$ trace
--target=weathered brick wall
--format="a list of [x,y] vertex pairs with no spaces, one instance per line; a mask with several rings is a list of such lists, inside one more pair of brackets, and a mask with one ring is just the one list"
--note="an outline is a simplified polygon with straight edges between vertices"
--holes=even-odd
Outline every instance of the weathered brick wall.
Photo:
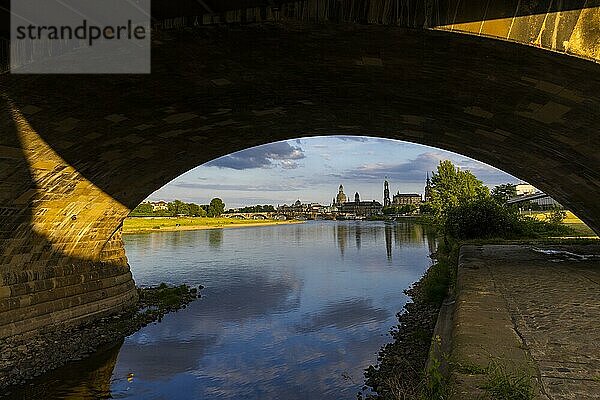
[[46,329],[52,329],[63,324],[76,324],[94,318],[117,312],[136,300],[137,294],[128,265],[120,265],[110,262],[86,262],[73,260],[73,264],[58,266],[50,264],[43,268],[35,268],[17,272],[3,272],[0,288],[0,338]]

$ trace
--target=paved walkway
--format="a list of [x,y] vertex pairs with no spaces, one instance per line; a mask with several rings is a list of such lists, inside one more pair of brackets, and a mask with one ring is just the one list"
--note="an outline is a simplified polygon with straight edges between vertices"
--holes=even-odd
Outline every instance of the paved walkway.
[[507,245],[463,246],[460,254],[457,288],[457,295],[453,326],[451,359],[455,364],[452,375],[453,388],[457,399],[475,398],[484,393],[481,387],[489,377],[477,367],[485,367],[493,360],[510,370],[529,373],[533,377],[537,398],[557,400],[564,399],[600,399],[600,244],[594,245],[529,246]]

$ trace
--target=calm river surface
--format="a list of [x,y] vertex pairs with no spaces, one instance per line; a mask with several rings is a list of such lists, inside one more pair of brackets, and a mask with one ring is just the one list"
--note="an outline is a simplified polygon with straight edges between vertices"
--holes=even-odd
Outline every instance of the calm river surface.
[[397,323],[395,315],[408,299],[402,291],[418,279],[432,262],[428,257],[435,244],[418,224],[358,221],[316,221],[303,224],[196,231],[125,235],[126,249],[136,283],[144,287],[161,283],[203,285],[202,297],[180,312],[167,315],[161,323],[149,325],[126,339],[122,345],[102,352],[85,361],[72,364],[44,381],[45,398],[192,399],[353,399],[363,384],[363,369],[376,362],[378,349],[390,340],[389,329]]

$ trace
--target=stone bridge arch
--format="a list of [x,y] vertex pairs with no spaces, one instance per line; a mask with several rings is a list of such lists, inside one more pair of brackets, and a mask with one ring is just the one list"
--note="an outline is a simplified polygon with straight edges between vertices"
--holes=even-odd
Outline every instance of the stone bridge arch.
[[594,62],[513,43],[443,31],[418,30],[376,25],[284,23],[199,28],[155,34],[152,76],[0,76],[0,338],[81,321],[118,310],[136,300],[136,293],[120,238],[120,225],[127,214],[153,191],[192,167],[238,150],[283,139],[334,134],[375,136],[431,145],[478,159],[533,183],[571,209],[596,231],[600,231],[600,135],[600,65]]

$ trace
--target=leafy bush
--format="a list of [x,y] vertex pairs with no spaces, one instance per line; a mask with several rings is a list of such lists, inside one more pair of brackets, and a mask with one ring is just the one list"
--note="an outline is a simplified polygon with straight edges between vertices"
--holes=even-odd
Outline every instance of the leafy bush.
[[537,238],[541,237],[562,236],[573,234],[574,230],[570,227],[562,224],[554,222],[540,221],[530,217],[526,216],[520,218],[518,229],[519,237],[530,237]]
[[566,211],[563,210],[559,208],[555,208],[550,211],[546,221],[552,224],[560,224],[565,219],[567,215]]
[[518,225],[519,216],[514,210],[502,206],[490,198],[481,198],[465,203],[452,208],[448,212],[444,222],[444,231],[451,236],[460,239],[482,239],[496,237],[504,237],[513,235]]
[[501,238],[505,239],[526,238],[536,238],[552,236],[562,236],[572,233],[572,229],[555,221],[541,221],[528,217],[519,215],[516,209],[500,205],[489,197],[474,200],[454,207],[449,210],[443,222],[444,232],[457,239],[480,239]]

